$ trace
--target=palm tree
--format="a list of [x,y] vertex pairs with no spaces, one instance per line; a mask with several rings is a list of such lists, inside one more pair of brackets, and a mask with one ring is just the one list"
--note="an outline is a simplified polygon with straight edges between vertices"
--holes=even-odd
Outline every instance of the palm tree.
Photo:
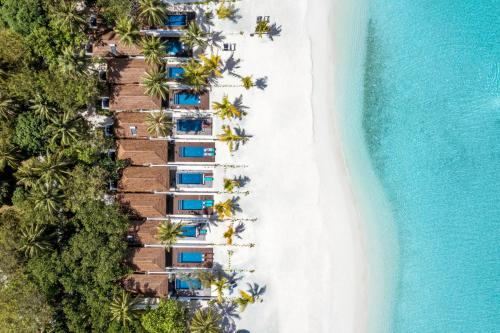
[[85,20],[82,14],[78,10],[78,1],[67,1],[61,0],[58,7],[54,9],[54,13],[52,14],[55,24],[61,29],[67,30],[73,34],[77,30],[81,28],[85,24]]
[[241,77],[241,81],[243,86],[246,90],[248,90],[250,89],[255,85],[253,81],[252,76],[244,76],[246,77]]
[[47,154],[43,159],[43,160],[33,165],[31,171],[38,175],[40,181],[50,184],[56,182],[59,184],[64,184],[66,180],[67,175],[69,174],[68,170],[69,162],[65,160],[62,154],[58,153],[51,154]]
[[191,321],[190,326],[190,333],[221,333],[222,331],[220,325],[221,317],[213,308],[210,307],[202,309],[198,309],[195,313]]
[[140,35],[140,32],[138,26],[132,18],[123,17],[118,20],[114,29],[115,32],[118,36],[121,43],[126,46],[129,46],[136,43]]
[[227,217],[231,217],[233,215],[234,207],[235,209],[235,204],[231,199],[227,199],[226,201],[215,203],[214,208],[216,212],[219,219],[221,220]]
[[35,157],[27,160],[23,161],[18,169],[15,174],[16,179],[18,184],[23,185],[27,187],[31,187],[35,186],[39,179],[39,176],[35,169],[38,166],[39,160]]
[[200,271],[196,274],[196,278],[200,280],[201,283],[204,288],[210,288],[215,280],[215,278],[213,273],[214,272],[204,270]]
[[147,71],[143,79],[142,83],[146,90],[146,94],[153,97],[162,98],[163,100],[167,99],[168,91],[168,86],[166,76],[166,71],[162,70],[155,69]]
[[190,86],[193,91],[197,92],[201,92],[206,88],[208,81],[210,75],[206,68],[197,61],[191,58],[183,67],[184,71],[182,78],[183,83]]
[[215,289],[217,293],[217,301],[220,305],[224,300],[224,290],[230,287],[228,279],[224,277],[220,277],[212,282],[212,285]]
[[70,144],[75,142],[79,139],[80,135],[78,128],[78,122],[81,118],[73,115],[71,112],[65,111],[62,116],[51,118],[52,123],[46,128],[52,133],[52,137],[49,142],[54,145],[58,142],[64,146],[69,146]]
[[157,232],[157,238],[161,244],[165,246],[168,252],[172,246],[176,244],[177,240],[182,234],[182,223],[174,223],[170,220],[163,221],[159,226]]
[[180,36],[180,41],[184,44],[191,48],[200,47],[198,48],[204,49],[208,44],[207,39],[207,35],[202,29],[195,21],[191,21],[186,29],[184,35]]
[[241,183],[237,180],[232,179],[224,178],[223,182],[224,184],[224,190],[230,193],[232,193],[236,187],[241,187]]
[[233,245],[233,237],[235,233],[235,229],[234,229],[233,225],[230,225],[226,231],[224,232],[223,237],[227,239],[226,240],[227,245]]
[[254,304],[255,302],[255,297],[253,296],[249,293],[245,291],[239,289],[240,295],[241,296],[235,299],[235,303],[239,305],[240,311],[241,312],[243,312],[249,304]]
[[50,214],[56,213],[60,208],[61,203],[64,197],[61,191],[55,186],[51,184],[47,183],[42,183],[37,185],[31,193],[34,204],[35,209],[44,211]]
[[44,238],[44,227],[39,224],[32,224],[29,226],[23,226],[20,231],[19,247],[19,251],[23,252],[26,257],[31,258],[36,256],[50,247],[50,243]]
[[230,102],[227,95],[224,95],[222,101],[220,102],[213,102],[211,107],[215,110],[215,114],[221,118],[222,120],[232,118],[241,118],[243,114],[235,105]]
[[166,8],[162,1],[158,0],[139,0],[139,16],[149,27],[156,26],[160,26],[164,23],[164,19],[166,15]]
[[223,1],[220,5],[216,10],[216,14],[218,18],[222,20],[225,19],[231,18],[231,17],[234,13],[234,8],[232,5],[228,5],[226,6]]
[[13,109],[13,101],[10,99],[4,96],[0,93],[0,119],[7,121],[15,115],[15,113]]
[[153,113],[149,113],[146,118],[147,130],[150,135],[158,137],[165,137],[169,135],[171,131],[172,127],[172,122],[170,117],[166,113],[160,112]]
[[9,166],[13,168],[17,165],[18,160],[17,155],[17,149],[11,143],[6,140],[0,140],[0,172],[4,170],[6,168],[5,167]]
[[51,115],[51,113],[55,112],[54,108],[49,103],[44,96],[39,93],[37,93],[34,99],[33,99],[29,101],[33,104],[29,108],[34,111],[37,115],[45,119],[50,119]]
[[153,65],[157,65],[162,63],[162,57],[166,54],[164,45],[161,42],[160,38],[152,36],[146,36],[141,39],[141,43],[142,53],[144,55],[146,63]]
[[212,75],[216,77],[222,77],[221,66],[221,57],[218,55],[211,54],[209,58],[202,54],[201,53],[200,57],[206,70]]
[[110,305],[110,309],[112,321],[118,322],[124,327],[128,327],[129,324],[138,318],[138,311],[135,307],[138,303],[137,297],[133,297],[128,293],[124,290],[119,294],[114,296],[112,301]]
[[270,28],[269,22],[265,21],[258,21],[256,25],[255,32],[261,38],[264,36],[262,35],[269,33],[271,30],[271,26]]
[[248,140],[249,139],[245,137],[234,133],[231,128],[227,125],[223,125],[222,128],[223,133],[218,135],[218,139],[223,142],[226,142],[230,151],[234,151],[235,145],[236,144],[240,142],[244,142]]
[[59,69],[64,73],[70,75],[75,76],[79,76],[84,72],[87,67],[87,58],[83,49],[77,52],[70,46],[63,49],[62,54],[58,57],[58,61],[57,61]]

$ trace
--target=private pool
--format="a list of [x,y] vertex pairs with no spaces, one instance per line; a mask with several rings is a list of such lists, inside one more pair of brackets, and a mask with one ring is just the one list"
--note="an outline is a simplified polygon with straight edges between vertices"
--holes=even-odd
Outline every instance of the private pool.
[[215,156],[215,148],[206,148],[202,146],[189,146],[185,147],[181,147],[180,149],[180,153],[181,157],[188,157],[201,158],[207,156]]
[[179,92],[174,95],[174,104],[179,105],[199,105],[201,101],[199,95],[186,92]]
[[166,44],[166,53],[171,56],[175,56],[179,54],[183,51],[182,43],[178,40],[168,40]]
[[179,209],[182,210],[201,210],[207,207],[212,207],[213,205],[213,200],[202,200],[192,199],[189,199],[185,200],[180,200],[179,203]]
[[177,262],[180,263],[202,263],[204,258],[203,253],[199,252],[180,252],[178,255]]
[[197,235],[197,227],[195,226],[182,226],[181,229],[182,233],[181,236],[184,237],[196,237]]
[[203,121],[202,119],[181,119],[177,120],[177,130],[183,132],[198,132],[202,131]]
[[169,67],[167,73],[167,77],[171,79],[177,79],[181,78],[184,73],[184,69],[181,67]]
[[191,289],[202,289],[202,285],[200,280],[198,279],[176,279],[175,282],[175,288],[178,289],[184,289],[182,290]]
[[202,173],[178,173],[177,176],[177,183],[180,185],[197,185],[204,184],[204,174]]
[[182,27],[187,25],[187,15],[179,14],[174,14],[166,16],[165,25],[169,27]]

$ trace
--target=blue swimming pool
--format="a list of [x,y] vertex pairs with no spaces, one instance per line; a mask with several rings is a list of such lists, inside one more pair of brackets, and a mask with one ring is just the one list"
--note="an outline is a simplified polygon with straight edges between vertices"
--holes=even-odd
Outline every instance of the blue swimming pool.
[[184,73],[184,69],[181,67],[169,67],[168,70],[167,75],[168,73],[168,78],[172,79],[176,79],[181,78]]
[[197,227],[195,226],[183,226],[181,227],[182,235],[180,236],[185,237],[196,237],[197,235]]
[[179,54],[183,51],[182,43],[178,40],[168,40],[166,44],[166,52],[168,55],[175,56]]
[[192,185],[203,184],[204,182],[204,174],[202,173],[178,173],[177,183],[183,185]]
[[198,290],[202,289],[202,285],[200,280],[198,279],[176,279],[175,282],[175,288],[178,289],[185,289],[183,290],[192,289],[198,289]]
[[186,26],[187,24],[187,15],[179,14],[175,14],[173,15],[169,15],[167,16],[165,21],[165,25],[169,27],[179,27]]
[[202,210],[204,207],[204,202],[203,200],[199,200],[192,199],[188,200],[180,200],[179,203],[179,209],[184,210]]
[[179,92],[174,95],[174,104],[181,105],[196,105],[200,104],[200,97],[198,94],[194,94],[186,92]]
[[182,147],[180,151],[182,157],[200,157],[200,158],[205,156],[205,148],[203,147]]
[[178,255],[177,261],[180,263],[202,263],[203,261],[203,253],[201,252],[180,252]]
[[177,130],[183,132],[198,132],[202,131],[203,120],[201,119],[181,119],[177,120]]

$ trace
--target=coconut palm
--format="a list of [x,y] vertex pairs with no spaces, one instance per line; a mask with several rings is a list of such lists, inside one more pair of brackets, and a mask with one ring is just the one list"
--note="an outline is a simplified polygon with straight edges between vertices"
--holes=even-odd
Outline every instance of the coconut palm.
[[61,0],[58,6],[54,10],[52,16],[55,23],[60,29],[66,30],[71,33],[75,33],[78,29],[82,28],[85,23],[85,19],[80,11],[78,11],[78,1],[67,1]]
[[269,24],[269,22],[264,21],[260,21],[256,23],[255,33],[261,38],[262,38],[264,34],[268,34],[271,30],[271,28]]
[[224,0],[216,10],[216,14],[218,18],[222,20],[225,19],[231,18],[233,15],[235,10],[233,6],[231,5],[225,5]]
[[160,38],[152,36],[146,36],[141,39],[141,43],[142,53],[144,56],[147,63],[151,65],[157,65],[162,63],[162,57],[166,55],[165,48],[161,42]]
[[59,184],[64,184],[69,173],[68,168],[70,163],[64,158],[62,154],[58,153],[51,154],[47,154],[40,162],[34,164],[31,171],[38,175],[40,181],[50,184],[52,184],[55,182]]
[[200,47],[198,48],[204,49],[208,45],[207,38],[207,34],[202,29],[195,21],[191,21],[186,29],[184,34],[180,37],[180,41],[184,44],[191,48]]
[[196,277],[201,283],[204,288],[210,288],[215,280],[215,278],[213,272],[204,270],[197,272]]
[[119,294],[114,296],[112,301],[110,305],[111,319],[116,322],[120,323],[122,327],[128,327],[128,325],[139,317],[138,309],[135,308],[138,303],[137,297],[133,297],[128,293],[124,290]]
[[183,66],[184,72],[182,76],[182,80],[184,84],[189,85],[193,91],[197,92],[201,92],[206,88],[210,74],[209,73],[204,66],[197,61],[193,59],[191,59]]
[[140,32],[138,26],[132,18],[123,17],[118,20],[114,29],[115,32],[118,36],[120,41],[123,45],[128,46],[135,44],[139,40]]
[[50,214],[53,214],[59,211],[64,196],[58,188],[52,184],[48,183],[40,183],[32,190],[31,195],[32,199],[34,203],[34,208],[37,210],[41,210]]
[[85,54],[84,50],[76,51],[70,46],[63,49],[62,54],[58,58],[57,63],[60,71],[64,73],[69,75],[78,76],[82,74],[86,70],[88,62],[87,58]]
[[240,296],[234,300],[237,305],[239,306],[240,310],[240,312],[243,312],[249,304],[254,304],[255,302],[255,297],[251,295],[251,294],[245,291],[241,290],[239,290]]
[[230,151],[234,151],[235,147],[235,145],[239,143],[240,142],[244,142],[248,140],[249,139],[245,137],[234,133],[232,129],[227,125],[223,125],[222,128],[223,133],[218,135],[218,139],[223,142],[226,142]]
[[26,257],[31,258],[37,256],[41,252],[45,251],[50,247],[50,243],[44,238],[44,227],[39,224],[32,224],[28,226],[23,226],[20,231],[19,248],[18,250],[22,252]]
[[241,81],[244,88],[247,90],[251,89],[255,84],[253,81],[252,76],[244,76],[246,77],[241,77]]
[[147,71],[143,79],[142,83],[145,88],[146,94],[153,97],[162,98],[163,100],[167,99],[168,93],[168,86],[166,76],[166,72],[163,70],[159,70],[155,68],[155,69]]
[[45,119],[50,119],[51,115],[55,110],[50,104],[44,96],[39,93],[37,93],[33,99],[29,101],[33,104],[29,108],[34,111],[36,115],[37,115]]
[[241,118],[243,114],[235,105],[230,102],[227,95],[224,95],[221,102],[213,102],[212,105],[213,110],[215,110],[215,114],[221,118],[222,120],[232,118]]
[[146,118],[147,130],[150,135],[158,137],[165,137],[169,135],[171,131],[172,127],[172,122],[170,117],[166,113],[160,112],[153,113],[149,113]]
[[17,154],[18,153],[16,148],[11,143],[6,140],[0,140],[0,172],[2,171],[8,166],[12,167],[12,168],[16,166],[18,161]]
[[161,244],[165,246],[168,252],[172,246],[176,244],[177,240],[182,234],[182,223],[172,223],[170,219],[163,222],[158,226],[157,234],[157,238]]
[[215,288],[217,295],[217,301],[219,304],[223,303],[224,299],[224,292],[230,285],[228,279],[224,277],[220,277],[212,282],[212,286]]
[[224,178],[223,182],[225,191],[231,193],[233,192],[235,188],[240,187],[241,187],[241,185],[240,181],[232,179]]
[[166,13],[166,8],[163,2],[159,0],[139,0],[139,18],[143,20],[144,23],[151,27],[154,26],[160,26],[163,24]]
[[233,213],[235,208],[235,204],[231,199],[227,199],[226,201],[219,202],[214,205],[214,208],[216,212],[219,219],[221,220],[227,217],[229,217],[233,216]]
[[233,237],[235,233],[235,230],[233,226],[234,225],[230,225],[226,231],[224,232],[223,236],[226,240],[227,245],[233,245]]
[[54,145],[59,142],[62,146],[67,146],[79,140],[80,134],[78,128],[79,124],[77,123],[82,119],[79,117],[74,115],[70,112],[66,111],[60,116],[51,118],[51,124],[47,127],[52,136],[50,143]]
[[216,77],[222,77],[221,66],[221,58],[219,55],[215,55],[213,54],[208,57],[202,54],[199,56],[203,63],[204,68],[212,75]]
[[30,159],[23,161],[17,170],[15,176],[17,180],[17,184],[23,185],[27,187],[31,187],[35,186],[39,179],[39,176],[35,169],[38,165],[39,162],[37,158],[30,158]]
[[13,101],[0,93],[0,119],[6,121],[12,118],[15,114],[13,107]]
[[191,321],[190,326],[190,333],[221,333],[222,331],[220,325],[221,317],[213,308],[210,307],[202,309],[198,309],[195,313]]

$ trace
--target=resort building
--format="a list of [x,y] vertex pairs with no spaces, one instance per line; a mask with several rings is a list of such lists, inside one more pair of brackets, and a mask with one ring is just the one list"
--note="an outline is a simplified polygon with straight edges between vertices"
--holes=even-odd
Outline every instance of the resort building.
[[124,169],[117,188],[119,192],[162,192],[167,193],[170,189],[170,181],[169,168],[160,166],[150,167],[142,167],[132,166]]
[[86,54],[91,56],[98,57],[117,57],[138,56],[142,55],[141,52],[140,46],[136,44],[126,45],[121,42],[116,34],[112,29],[107,31],[100,31],[98,40],[92,43],[87,44],[86,49]]
[[127,290],[131,292],[141,294],[147,297],[162,298],[166,298],[169,294],[169,275],[153,274],[140,274],[134,273],[123,281],[123,287]]
[[162,247],[140,247],[138,248],[130,248],[127,257],[127,263],[135,273],[140,272],[150,274],[166,274],[170,272],[174,269],[174,272],[183,271],[188,271],[194,269],[205,269],[213,267],[213,249],[209,247],[175,247],[168,251]]
[[157,140],[117,140],[117,158],[130,161],[132,165],[140,165],[144,166],[155,165],[166,165],[168,161],[168,148],[169,144],[165,141]]
[[[139,220],[132,222],[127,234],[127,239],[131,244],[138,245],[143,245],[148,247],[155,246],[162,246],[158,237],[158,228],[162,222],[158,220]],[[182,233],[178,240],[179,245],[199,244],[205,241],[206,235],[208,230],[206,222],[195,222],[189,221],[181,227]]]
[[147,125],[146,120],[149,113],[143,112],[117,112],[115,115],[115,122],[114,131],[115,137],[119,138],[136,139],[148,139],[150,136],[147,130]]

